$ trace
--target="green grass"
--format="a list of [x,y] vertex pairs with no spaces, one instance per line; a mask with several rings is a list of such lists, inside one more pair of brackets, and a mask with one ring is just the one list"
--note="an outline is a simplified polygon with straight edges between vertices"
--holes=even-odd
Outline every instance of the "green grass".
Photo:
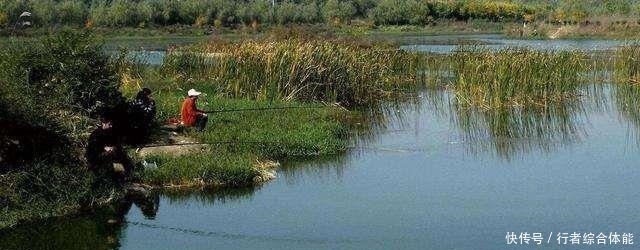
[[[147,157],[145,161],[154,162],[160,167],[153,169],[145,170],[143,178],[146,183],[162,186],[198,186],[205,185],[228,186],[245,186],[253,183],[253,179],[260,175],[259,170],[253,166],[254,162],[252,160],[254,156],[248,153],[242,153],[226,152],[224,150],[209,150],[195,154],[178,156],[158,155]],[[212,147],[216,148],[217,144]]]

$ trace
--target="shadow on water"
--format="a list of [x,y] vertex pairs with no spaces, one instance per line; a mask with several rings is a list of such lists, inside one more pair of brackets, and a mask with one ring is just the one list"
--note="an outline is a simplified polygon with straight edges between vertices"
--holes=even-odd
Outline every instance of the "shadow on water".
[[127,226],[126,216],[134,205],[139,209],[145,218],[154,219],[159,207],[159,194],[152,194],[145,197],[128,197],[109,206],[100,209],[89,215],[55,218],[21,225],[10,230],[0,231],[0,249],[6,250],[19,249],[112,249],[119,247],[122,233]]

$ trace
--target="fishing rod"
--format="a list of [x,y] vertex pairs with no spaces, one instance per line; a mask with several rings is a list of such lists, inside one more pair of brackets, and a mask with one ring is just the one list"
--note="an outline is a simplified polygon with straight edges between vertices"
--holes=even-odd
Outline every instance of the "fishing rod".
[[216,110],[208,111],[203,112],[206,113],[219,113],[234,112],[255,111],[277,110],[300,109],[316,109],[325,108],[329,106],[286,106],[284,107],[271,107],[257,108],[237,109]]
[[134,146],[133,148],[141,149],[146,148],[158,148],[162,147],[183,146],[187,146],[206,145],[227,144],[281,144],[284,142],[277,142],[255,141],[218,141],[216,142],[197,142],[179,143],[173,144],[169,143],[165,144],[157,144],[147,145],[136,147]]

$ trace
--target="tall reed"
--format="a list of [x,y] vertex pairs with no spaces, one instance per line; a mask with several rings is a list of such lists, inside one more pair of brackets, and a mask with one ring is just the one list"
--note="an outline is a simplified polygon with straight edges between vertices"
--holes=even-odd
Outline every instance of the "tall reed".
[[615,54],[614,67],[613,71],[615,83],[637,83],[640,79],[640,45],[636,44],[630,44],[628,45],[622,46],[616,49]]
[[537,51],[525,49],[507,49],[493,52],[475,47],[461,47],[451,57],[453,72],[455,79],[452,84],[459,103],[465,105],[481,106],[487,108],[492,108],[508,106],[537,105],[545,106],[548,101],[558,101],[576,96],[581,81],[580,73],[586,69],[584,61],[585,57],[583,53],[577,52],[557,52]]
[[168,76],[175,76],[178,80],[205,81],[215,85],[223,92],[233,97],[245,97],[261,100],[290,100],[294,99],[337,102],[349,106],[368,104],[391,94],[393,90],[415,85],[416,79],[417,56],[411,53],[397,50],[387,47],[365,47],[344,42],[333,42],[321,40],[280,40],[278,41],[245,41],[234,43],[212,42],[170,53],[163,62],[162,72]]

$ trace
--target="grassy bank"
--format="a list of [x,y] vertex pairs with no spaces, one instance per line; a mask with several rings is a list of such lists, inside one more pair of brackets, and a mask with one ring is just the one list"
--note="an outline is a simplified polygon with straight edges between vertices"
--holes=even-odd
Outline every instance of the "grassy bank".
[[196,151],[177,155],[173,152],[162,152],[142,157],[148,162],[155,162],[159,168],[146,170],[143,175],[143,179],[150,184],[164,186],[193,186],[210,185],[243,186],[264,181],[264,172],[270,170],[271,162],[298,157],[313,157],[319,155],[333,155],[346,150],[347,125],[343,122],[348,113],[341,109],[319,103],[271,102],[242,99],[232,99],[224,97],[210,84],[186,85],[177,88],[175,85],[168,84],[161,86],[155,85],[155,95],[160,111],[160,119],[178,116],[179,108],[184,96],[183,89],[195,88],[208,94],[200,99],[200,108],[206,110],[222,110],[273,107],[310,107],[306,109],[299,109],[264,111],[251,111],[210,114],[209,121],[206,131],[200,132],[189,130],[185,131],[185,136],[205,145]]

